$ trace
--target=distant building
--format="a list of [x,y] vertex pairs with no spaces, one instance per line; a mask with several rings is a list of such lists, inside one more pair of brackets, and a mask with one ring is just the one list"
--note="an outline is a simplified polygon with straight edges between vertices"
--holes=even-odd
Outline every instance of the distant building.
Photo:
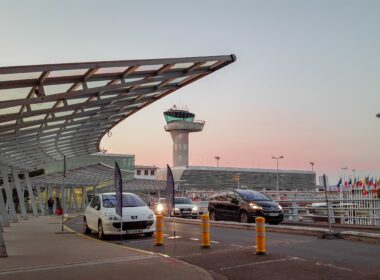
[[156,179],[158,167],[154,166],[155,165],[151,166],[135,165],[135,178],[144,179]]
[[[277,170],[273,169],[238,168],[214,167],[202,167],[192,166],[187,168],[172,168],[173,174],[178,189],[185,190],[216,190],[236,188],[246,188],[260,190],[271,190],[273,191],[277,189]],[[316,186],[316,174],[312,171],[290,170],[279,170],[279,191],[286,190],[292,191],[297,190],[315,190]],[[166,169],[161,169],[157,171],[157,180],[166,180]]]

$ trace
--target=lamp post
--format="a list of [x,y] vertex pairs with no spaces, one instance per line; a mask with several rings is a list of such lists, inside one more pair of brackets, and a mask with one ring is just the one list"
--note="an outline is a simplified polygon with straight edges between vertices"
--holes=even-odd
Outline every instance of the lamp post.
[[310,162],[311,168],[312,172],[313,170],[313,169],[315,162]]
[[214,158],[216,159],[217,163],[217,167],[219,167],[219,164],[220,156],[215,156]]
[[272,156],[272,159],[275,159],[277,162],[277,188],[276,192],[277,200],[279,200],[279,175],[278,171],[279,159],[283,159],[285,157],[283,156]]

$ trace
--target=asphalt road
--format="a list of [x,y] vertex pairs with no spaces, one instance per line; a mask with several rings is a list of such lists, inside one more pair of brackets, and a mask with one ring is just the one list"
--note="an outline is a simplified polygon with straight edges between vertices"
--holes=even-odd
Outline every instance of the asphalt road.
[[[175,224],[176,238],[173,238],[174,224],[167,221],[165,225],[165,244],[161,247],[154,246],[154,237],[150,238],[139,236],[125,236],[123,240],[123,246],[159,253],[199,266],[209,271],[215,279],[251,279],[259,277],[266,279],[380,279],[380,245],[343,240],[328,240],[310,236],[297,235],[267,232],[267,255],[258,257],[255,253],[255,233],[250,230],[237,229],[217,227],[211,228],[211,248],[203,250],[200,246],[200,226],[189,224]],[[81,232],[82,228],[82,216],[70,220],[65,224],[71,229]],[[110,237],[106,242],[120,242],[120,237]],[[92,238],[97,238],[95,234],[91,234]]]

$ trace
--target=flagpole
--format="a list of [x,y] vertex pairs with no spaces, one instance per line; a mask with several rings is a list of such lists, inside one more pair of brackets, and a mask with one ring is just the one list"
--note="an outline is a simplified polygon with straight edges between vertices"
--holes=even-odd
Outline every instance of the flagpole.
[[65,185],[66,167],[66,157],[64,154],[63,171],[63,178],[62,183],[63,187],[61,188],[62,192],[61,211],[62,209],[61,222],[61,231],[64,231],[64,223],[65,205]]

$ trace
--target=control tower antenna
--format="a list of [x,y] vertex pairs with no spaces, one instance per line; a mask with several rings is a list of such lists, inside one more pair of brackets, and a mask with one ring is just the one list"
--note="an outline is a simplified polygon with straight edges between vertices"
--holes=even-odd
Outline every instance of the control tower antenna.
[[195,115],[187,110],[181,110],[176,108],[178,107],[174,105],[173,108],[168,110],[164,112],[164,116],[167,124],[165,126],[165,131],[170,132],[173,142],[173,167],[188,167],[189,141],[189,133],[202,131],[205,123],[204,121],[194,121]]

